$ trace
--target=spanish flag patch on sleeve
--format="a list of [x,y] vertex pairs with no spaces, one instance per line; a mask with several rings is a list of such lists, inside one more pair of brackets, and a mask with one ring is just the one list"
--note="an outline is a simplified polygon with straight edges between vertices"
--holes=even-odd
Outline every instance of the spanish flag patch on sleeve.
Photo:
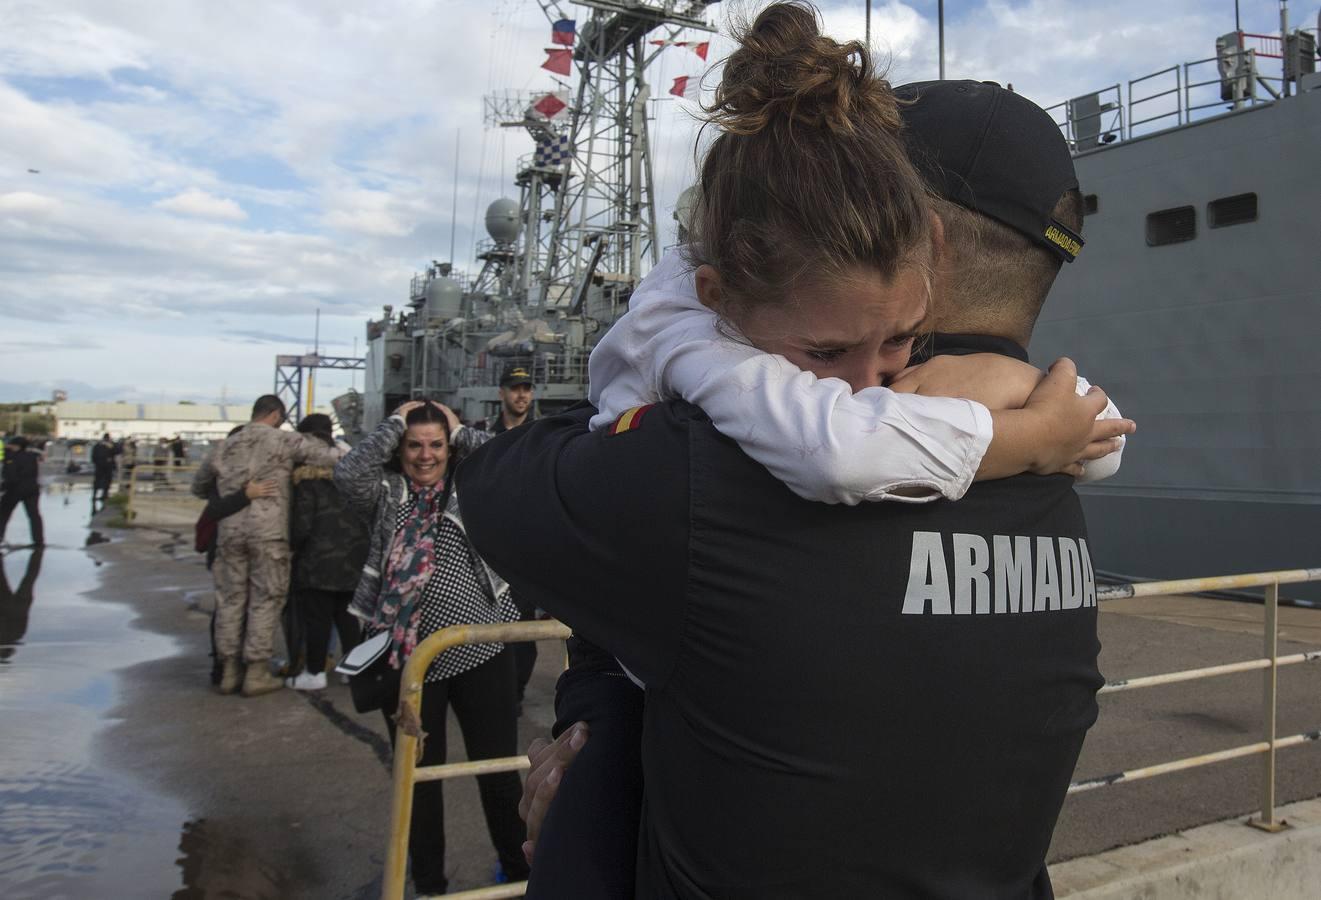
[[633,407],[622,414],[612,423],[608,430],[608,436],[613,436],[640,428],[644,417],[654,404],[649,404],[641,406]]

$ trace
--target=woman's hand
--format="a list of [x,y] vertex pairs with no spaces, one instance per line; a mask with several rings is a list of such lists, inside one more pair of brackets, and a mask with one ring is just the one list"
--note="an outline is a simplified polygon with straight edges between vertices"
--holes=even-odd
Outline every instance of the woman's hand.
[[430,401],[445,415],[451,435],[462,425],[457,415],[447,406],[435,401]]
[[977,480],[995,479],[1026,472],[1042,475],[1061,473],[1079,477],[1084,461],[1099,458],[1119,448],[1117,437],[1135,432],[1135,422],[1127,419],[1096,419],[1108,404],[1105,393],[1094,386],[1085,397],[1076,394],[1077,377],[1075,365],[1066,358],[1060,358],[1051,368],[1049,373],[1031,394],[1021,410],[999,410],[993,412],[994,436],[977,472]]
[[395,409],[392,415],[398,416],[406,420],[409,413],[416,409],[425,405],[427,401],[423,400],[411,400],[405,402]]
[[257,480],[249,481],[244,487],[244,493],[250,501],[260,498],[273,496],[278,493],[278,486],[276,480],[272,480],[256,481]]
[[954,397],[976,401],[993,410],[1022,408],[1044,376],[1040,370],[1025,362],[997,354],[978,353],[966,355],[942,355],[903,370],[891,380],[888,386],[896,392],[913,393],[925,396]]

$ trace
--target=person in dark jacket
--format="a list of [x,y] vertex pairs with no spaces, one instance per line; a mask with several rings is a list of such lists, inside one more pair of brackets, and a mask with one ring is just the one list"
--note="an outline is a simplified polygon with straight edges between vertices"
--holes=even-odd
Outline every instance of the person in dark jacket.
[[105,433],[99,442],[92,447],[91,458],[94,469],[93,495],[94,506],[99,495],[102,503],[107,502],[110,488],[114,478],[115,460],[118,451],[109,433]]
[[39,509],[39,454],[30,448],[27,439],[21,436],[10,438],[6,451],[3,466],[0,470],[0,489],[4,490],[0,497],[0,542],[2,542],[10,516],[19,503],[23,504],[28,517],[33,546],[44,546],[44,528]]
[[[334,483],[332,467],[304,465],[293,470],[293,499],[290,519],[292,556],[291,597],[294,608],[301,615],[305,645],[305,671],[287,680],[288,686],[298,690],[320,690],[326,687],[325,666],[332,622],[338,632],[344,655],[361,639],[357,619],[347,611],[369,551],[369,530],[366,521],[346,505]],[[311,434],[333,447],[331,418],[320,413],[306,416],[298,425],[299,432]]]

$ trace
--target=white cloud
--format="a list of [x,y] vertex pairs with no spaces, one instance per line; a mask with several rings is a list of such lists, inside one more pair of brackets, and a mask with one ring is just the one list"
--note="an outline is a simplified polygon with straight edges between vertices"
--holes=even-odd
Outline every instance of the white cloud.
[[153,206],[166,211],[209,219],[232,221],[240,221],[246,219],[247,215],[239,205],[231,199],[216,197],[197,189],[189,189],[171,197],[156,202]]
[[46,218],[59,209],[60,201],[52,197],[25,191],[16,191],[0,195],[0,213],[6,213],[12,216],[31,219]]
[[[0,328],[8,340],[40,340],[44,332],[29,323],[58,317],[70,340],[94,338],[112,349],[23,355],[24,380],[133,381],[142,391],[270,389],[270,343],[233,341],[239,330],[292,336],[322,308],[323,334],[347,346],[362,333],[361,315],[401,303],[414,267],[449,252],[454,176],[458,168],[457,265],[469,269],[467,247],[483,234],[481,213],[496,196],[519,196],[512,180],[514,161],[532,148],[522,130],[482,127],[480,98],[493,89],[550,89],[553,80],[539,68],[549,28],[536,5],[520,0],[383,0],[365,13],[359,0],[110,3],[103,0],[0,0]],[[1090,7],[1038,0],[982,0],[946,6],[948,75],[1010,82],[1037,102],[1052,103],[1187,59],[1207,56],[1215,35],[1232,28],[1232,14],[1199,0],[1122,0]],[[694,105],[665,95],[674,76],[700,74],[703,64],[689,50],[669,49],[647,73],[659,102],[651,103],[657,214],[664,243],[672,239],[671,208],[680,190],[694,180]],[[872,40],[897,82],[936,77],[935,4],[925,0],[875,0]],[[863,36],[862,3],[823,2],[827,31],[843,39]],[[1277,5],[1267,0],[1243,0],[1244,25],[1250,32],[1276,28]],[[725,2],[710,9],[722,25],[734,7],[754,13],[764,2]],[[727,38],[713,39],[712,62],[731,50]]]

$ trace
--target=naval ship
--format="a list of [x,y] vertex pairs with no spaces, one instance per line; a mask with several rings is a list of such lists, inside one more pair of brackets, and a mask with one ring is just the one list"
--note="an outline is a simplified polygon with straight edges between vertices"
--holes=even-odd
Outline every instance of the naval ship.
[[[1118,475],[1104,482],[1080,487],[1098,566],[1119,580],[1189,577],[1321,565],[1321,286],[1316,253],[1321,244],[1321,166],[1321,73],[1316,72],[1316,29],[1285,29],[1278,35],[1227,34],[1205,59],[1175,65],[1050,108],[1072,145],[1085,204],[1084,249],[1076,263],[1063,267],[1029,348],[1039,366],[1066,354],[1139,425]],[[1321,586],[1300,585],[1281,590],[1305,602],[1321,600]]]
[[[1179,64],[1049,107],[1072,147],[1085,200],[1085,250],[1060,276],[1029,348],[1038,365],[1067,354],[1140,425],[1117,477],[1081,489],[1100,571],[1119,581],[1185,577],[1321,565],[1321,313],[1312,250],[1321,234],[1321,187],[1315,153],[1321,145],[1321,75],[1316,72],[1316,28],[1290,29],[1285,21],[1278,35],[1228,34],[1209,44],[1207,58]],[[368,323],[365,390],[335,403],[348,433],[367,431],[400,402],[419,395],[440,399],[469,421],[497,414],[499,373],[514,361],[530,368],[543,415],[584,398],[591,346],[627,307],[628,295],[659,254],[646,103],[655,39],[670,40],[683,29],[713,30],[704,19],[706,3],[587,0],[574,51],[580,88],[562,116],[550,119],[534,111],[535,96],[487,97],[488,124],[527,129],[538,149],[517,166],[518,199],[497,199],[486,212],[489,241],[479,246],[480,274],[469,278],[438,262],[412,279],[406,307]],[[1321,602],[1321,585],[1301,585],[1285,592],[1301,603]],[[675,209],[680,240],[691,188]]]

